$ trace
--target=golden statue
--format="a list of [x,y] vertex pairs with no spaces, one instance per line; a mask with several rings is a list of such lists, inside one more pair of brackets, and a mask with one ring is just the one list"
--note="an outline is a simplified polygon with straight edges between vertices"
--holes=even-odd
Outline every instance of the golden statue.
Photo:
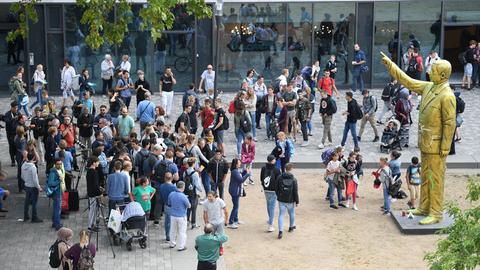
[[421,176],[422,182],[420,196],[420,206],[411,212],[415,215],[427,216],[420,221],[421,225],[433,224],[441,221],[443,216],[444,178],[446,166],[446,158],[449,153],[456,125],[456,102],[455,97],[449,85],[449,78],[451,74],[451,64],[445,60],[438,60],[432,66],[430,76],[431,82],[422,81],[411,78],[407,75],[382,52],[382,60],[389,72],[397,81],[408,89],[422,96],[419,112],[419,142],[421,154],[421,166],[422,164]]

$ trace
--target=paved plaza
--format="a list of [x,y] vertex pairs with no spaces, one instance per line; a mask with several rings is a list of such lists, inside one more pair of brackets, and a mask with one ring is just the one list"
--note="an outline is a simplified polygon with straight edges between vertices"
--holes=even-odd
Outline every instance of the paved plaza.
[[[8,171],[9,176],[6,183],[0,183],[1,186],[15,192],[6,202],[5,207],[11,211],[4,218],[0,218],[0,255],[1,269],[48,269],[48,260],[47,256],[48,248],[56,238],[56,232],[50,228],[51,207],[47,198],[42,192],[38,207],[40,218],[45,219],[43,224],[24,223],[18,220],[23,217],[23,201],[24,195],[16,193],[16,169],[9,166],[10,162],[7,152],[8,147],[4,130],[1,130],[0,148],[4,154],[0,158],[4,170]],[[134,244],[134,251],[128,252],[125,247],[114,247],[117,256],[115,260],[108,245],[105,231],[99,232],[99,250],[95,259],[96,269],[194,269],[196,264],[196,254],[193,243],[194,237],[202,232],[201,228],[188,232],[188,250],[184,252],[178,252],[174,249],[169,249],[164,240],[163,227],[157,228],[149,226],[149,234],[148,247],[144,251]],[[457,155],[449,157],[447,161],[450,168],[456,167],[467,168],[479,168],[480,159],[476,154],[480,151],[480,146],[476,140],[480,131],[478,116],[480,112],[479,90],[471,91],[462,91],[462,97],[466,102],[466,108],[464,116],[465,121],[461,131],[462,140],[457,145]],[[322,129],[317,104],[315,114],[313,118],[314,126],[313,135],[310,139],[310,146],[300,148],[301,136],[297,137],[296,149],[293,161],[298,167],[311,168],[320,168],[320,159],[321,151],[316,148],[321,139]],[[380,156],[378,143],[372,143],[373,135],[372,129],[367,126],[360,145],[366,167],[374,167]],[[73,241],[78,242],[78,231],[86,228],[87,220],[87,212],[82,212],[87,206],[86,200],[80,200],[81,211],[70,214],[68,219],[63,220],[63,224],[74,230],[74,237]],[[262,129],[257,130],[257,144],[256,163],[263,163],[274,146],[273,142],[265,141],[265,124],[262,118]],[[417,142],[417,130],[416,125],[418,121],[417,111],[413,111],[412,115],[414,123],[410,132],[410,143],[411,147],[402,151],[402,163],[406,166],[411,156],[419,154],[419,150],[415,146]],[[340,144],[344,120],[340,114],[346,109],[346,101],[342,98],[337,101],[338,113],[334,116],[333,129],[333,144]],[[231,125],[226,137],[228,160],[235,155],[235,139],[233,133],[233,117],[229,115]],[[181,106],[181,95],[175,95],[174,116],[179,115]],[[0,107],[4,112],[8,110],[10,102],[8,98],[0,98]],[[86,196],[85,179],[81,179],[79,189],[81,198]],[[94,100],[97,107],[107,103],[107,99],[95,95]],[[228,93],[221,96],[226,107],[233,97],[233,93]],[[152,99],[156,104],[160,104],[160,96],[156,92]],[[353,148],[351,137],[348,138],[347,149]],[[381,90],[376,89],[371,92],[379,98]],[[223,258],[219,263],[221,269],[225,269]],[[42,186],[45,181],[45,176],[40,173]],[[131,110],[133,115],[135,100],[132,100]],[[354,97],[361,102],[361,96],[357,93]],[[200,206],[197,212],[199,219],[202,210]],[[170,123],[174,123],[176,119],[169,119]],[[379,112],[383,105],[379,103]],[[60,104],[60,97],[55,98]],[[43,165],[38,171],[43,172]],[[378,126],[380,132],[384,128]],[[260,168],[257,164],[253,168]],[[96,236],[92,240],[96,241]]]

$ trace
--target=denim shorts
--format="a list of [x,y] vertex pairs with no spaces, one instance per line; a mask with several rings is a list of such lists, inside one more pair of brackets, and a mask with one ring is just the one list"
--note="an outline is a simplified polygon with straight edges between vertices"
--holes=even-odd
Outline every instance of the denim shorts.
[[473,72],[473,67],[471,63],[468,63],[464,65],[464,76],[471,77]]
[[222,144],[224,141],[224,130],[216,130],[214,134],[214,138],[216,143],[218,144]]

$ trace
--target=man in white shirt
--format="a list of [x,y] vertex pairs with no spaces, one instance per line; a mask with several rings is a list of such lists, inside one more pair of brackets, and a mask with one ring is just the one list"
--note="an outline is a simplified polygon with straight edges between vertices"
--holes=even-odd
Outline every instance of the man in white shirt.
[[433,51],[432,50],[428,56],[427,56],[425,60],[425,64],[426,80],[429,81],[430,81],[430,74],[432,67],[433,64],[440,59],[440,58],[437,53],[438,52]]
[[112,89],[114,66],[111,55],[110,54],[106,54],[104,59],[101,64],[101,77],[103,82],[102,89],[102,95],[106,95],[108,90],[109,91]]
[[210,89],[214,89],[215,71],[214,72],[213,67],[210,63],[207,67],[207,69],[206,71],[205,69],[201,75],[201,80],[198,87],[200,92],[204,91],[203,90],[202,87],[202,83],[205,83],[205,92],[209,90]]
[[65,106],[66,102],[66,100],[70,97],[73,104],[74,100],[73,85],[73,80],[76,73],[74,68],[71,64],[69,60],[65,60],[64,62],[64,66],[61,73],[61,85],[63,101],[62,102],[62,106]]
[[288,69],[282,69],[282,74],[276,79],[280,80],[279,85],[279,89],[281,93],[285,92],[288,84],[287,79],[288,75],[289,77],[289,73]]
[[224,228],[228,221],[228,211],[226,207],[226,203],[220,198],[216,196],[216,191],[209,191],[207,194],[207,200],[203,204],[204,210],[203,217],[205,224],[209,223],[213,225],[215,234],[224,234]]
[[264,96],[268,93],[267,88],[264,82],[264,78],[261,74],[257,77],[257,81],[254,84],[254,91],[256,95],[257,99],[256,108],[257,109],[255,117],[257,119],[253,119],[256,121],[256,128],[259,129],[261,128],[260,125],[262,110],[263,100]]

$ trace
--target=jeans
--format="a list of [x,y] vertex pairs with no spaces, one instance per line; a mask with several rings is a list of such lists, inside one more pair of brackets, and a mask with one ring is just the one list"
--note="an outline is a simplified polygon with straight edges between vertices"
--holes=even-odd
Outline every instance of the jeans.
[[307,126],[307,122],[306,120],[304,121],[300,121],[301,125],[301,129],[304,143],[305,142],[308,142],[308,135]]
[[21,105],[22,98],[20,95],[17,101],[18,103],[18,111],[19,113],[22,109],[22,107],[24,111],[26,116],[31,116],[31,115],[28,109],[28,104],[24,105]]
[[13,164],[14,164],[16,160],[16,147],[14,141],[14,139],[15,135],[11,136],[10,137],[7,133],[7,137],[9,148],[9,153],[12,165]]
[[21,168],[23,160],[23,158],[17,156],[16,158],[17,166],[17,178],[18,190],[20,191],[24,190],[25,187],[24,184],[25,183],[22,177],[21,176]]
[[384,205],[384,212],[390,212],[390,198],[388,193],[388,189],[386,185],[384,183],[383,185],[383,189]]
[[245,137],[245,136],[244,132],[239,129],[236,129],[235,132],[236,137],[237,141],[237,145],[236,143],[237,149],[237,154],[240,155],[241,153],[241,149],[243,141]]
[[277,198],[275,191],[264,191],[267,205],[268,220],[268,224],[271,225],[273,224],[275,209]]
[[390,100],[386,101],[383,101],[384,103],[383,109],[379,116],[377,120],[381,122],[382,122],[382,120],[386,113],[389,111],[393,114],[393,107],[390,101]]
[[340,188],[339,188],[334,185],[333,180],[327,180],[328,186],[328,194],[330,205],[334,205],[334,192],[336,188],[337,190],[337,194],[338,202],[339,204],[342,200],[342,194]]
[[[170,246],[175,246],[177,243],[177,239],[178,241],[178,249],[184,249],[187,238],[186,229],[187,231],[187,218],[186,216],[182,217],[177,217],[171,216],[170,241]],[[177,236],[177,232],[178,234],[178,239]]]
[[217,269],[217,265],[216,262],[204,261],[198,261],[197,270],[215,270]]
[[294,227],[295,225],[295,203],[289,203],[279,202],[279,208],[278,227],[280,232],[284,231],[283,230],[283,218],[285,214],[286,210],[288,210],[289,220],[289,228]]
[[37,104],[41,106],[42,104],[42,89],[41,87],[37,89],[36,96],[36,100],[35,102],[31,104],[30,109],[33,109],[36,104],[37,106]]
[[332,142],[331,128],[332,120],[332,115],[322,114],[322,122],[324,127],[323,129],[322,144],[324,144],[328,138],[328,140],[331,144]]
[[346,120],[343,132],[343,136],[342,138],[341,145],[344,146],[347,138],[348,132],[350,131],[353,138],[354,143],[355,147],[358,147],[359,145],[357,136],[356,131],[356,122],[352,123],[347,121]]
[[127,108],[128,109],[131,102],[131,97],[121,97],[121,99],[124,103]]
[[61,192],[57,190],[58,194],[59,195],[55,195],[52,199],[53,199],[53,204],[52,221],[53,227],[58,230],[61,226],[60,218],[61,212],[61,200],[62,202]]
[[205,193],[208,193],[210,190],[211,189],[210,184],[211,181],[209,175],[206,168],[201,173],[201,175],[202,183],[205,189]]
[[191,205],[191,207],[187,209],[187,218],[193,226],[194,225],[196,224],[196,211],[198,203],[198,198],[196,194],[192,195],[194,196],[189,196],[188,198]]
[[472,85],[480,85],[480,63],[474,63],[473,66],[472,83]]
[[108,80],[102,79],[102,94],[104,95],[108,94],[106,93],[112,89],[113,78],[111,78]]
[[89,208],[88,215],[88,228],[94,228],[96,224],[97,206],[97,199],[94,197],[89,197],[88,200],[88,210]]
[[286,164],[290,162],[290,158],[284,157],[280,157],[277,161],[277,168],[281,169],[282,173],[285,172],[285,168]]
[[353,73],[352,90],[353,92],[357,92],[357,86],[361,92],[362,91],[364,90],[364,83],[362,73],[359,69],[358,71],[354,70]]
[[233,205],[232,210],[230,214],[229,220],[229,224],[233,224],[238,222],[238,218],[239,202],[240,196],[233,196],[232,194],[232,201]]
[[[224,182],[221,182],[221,181],[217,183],[215,182],[211,182],[211,191],[213,191],[217,192],[218,195],[223,201],[224,197]],[[217,190],[218,188],[218,192]]]
[[256,116],[256,111],[250,111],[249,113],[251,118],[252,128],[252,134],[253,138],[256,138],[256,120],[255,122]]
[[164,215],[165,213],[164,227],[166,239],[169,239],[170,234],[171,220],[170,211],[170,207],[165,204],[164,205]]
[[313,121],[309,120],[308,119],[307,124],[308,133],[311,134],[313,127],[312,122]]
[[37,205],[39,190],[35,187],[25,187],[26,194],[24,208],[24,219],[27,219],[29,216],[29,207],[31,204],[32,208],[32,220],[38,219],[37,212]]
[[266,129],[267,138],[271,138],[273,136],[272,131],[270,125],[271,121],[274,119],[271,115],[270,113],[265,113],[265,117]]

